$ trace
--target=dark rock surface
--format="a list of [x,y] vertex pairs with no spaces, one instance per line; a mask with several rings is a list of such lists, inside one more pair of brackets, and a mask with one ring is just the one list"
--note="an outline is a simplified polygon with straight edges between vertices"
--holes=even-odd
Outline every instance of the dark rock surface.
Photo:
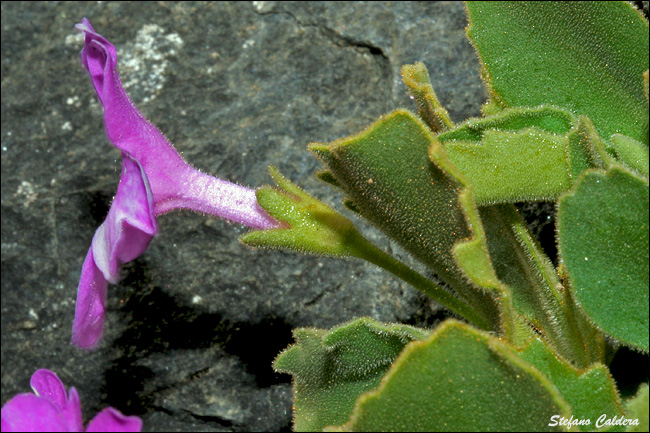
[[[107,405],[143,417],[147,431],[273,431],[290,429],[291,409],[290,377],[272,372],[271,360],[292,341],[291,329],[302,326],[330,327],[364,314],[381,321],[430,326],[437,320],[435,306],[409,286],[370,264],[270,251],[253,251],[237,242],[245,228],[196,214],[176,213],[159,218],[159,233],[144,256],[124,267],[121,284],[109,287],[106,337],[97,351],[83,352],[68,345],[80,268],[96,227],[104,220],[120,175],[119,153],[106,140],[100,107],[78,56],[83,40],[73,25],[86,15],[97,31],[117,45],[122,80],[138,108],[166,134],[188,161],[205,171],[252,187],[271,182],[266,170],[269,163],[313,194],[338,207],[342,196],[311,176],[320,164],[305,148],[310,141],[329,141],[357,132],[381,115],[400,107],[415,108],[400,80],[400,65],[422,60],[428,67],[434,87],[456,122],[478,114],[485,95],[478,77],[478,63],[464,35],[465,15],[460,2],[329,3],[86,2],[3,2],[2,6],[2,180],[2,404],[18,392],[29,392],[29,376],[38,368],[49,368],[80,392],[85,422]],[[368,235],[385,248],[395,250],[379,234],[363,226]]]

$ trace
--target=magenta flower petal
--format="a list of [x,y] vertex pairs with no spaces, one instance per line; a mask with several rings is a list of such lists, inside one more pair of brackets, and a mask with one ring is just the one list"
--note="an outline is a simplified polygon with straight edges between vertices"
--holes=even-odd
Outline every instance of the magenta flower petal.
[[[70,388],[69,396],[63,384],[56,374],[48,370],[40,369],[35,372],[30,382],[35,394],[25,393],[16,395],[2,407],[2,432],[42,432],[46,431],[77,432],[83,431],[81,407],[78,393],[74,387]],[[140,431],[142,427],[142,421],[137,417],[126,417],[113,408],[108,408],[101,411],[89,425],[87,431],[100,431],[115,432]]]
[[96,91],[103,106],[106,131],[109,139],[116,147],[127,152],[141,164],[150,183],[154,201],[154,213],[158,215],[176,209],[189,209],[228,219],[257,229],[272,228],[279,225],[257,202],[254,190],[202,173],[188,164],[173,147],[160,131],[139,112],[123,88],[116,68],[117,60],[116,49],[108,40],[94,31],[88,19],[84,18],[76,27],[85,34],[85,46],[81,53],[82,63],[89,72]]
[[93,348],[102,336],[107,287],[108,282],[118,283],[122,264],[135,259],[145,251],[157,230],[157,224],[153,212],[152,198],[146,176],[138,163],[127,154],[123,154],[123,168],[119,186],[106,218],[95,234],[90,248],[83,265],[78,291],[72,338],[72,343],[84,348]]
[[116,195],[112,203],[105,221],[96,231],[92,241],[92,250],[95,263],[108,282],[115,284],[120,281],[120,272],[122,264],[129,262],[140,256],[146,249],[157,231],[156,219],[153,214],[153,200],[147,178],[139,163],[127,155],[123,155],[123,165],[122,172]]
[[72,333],[72,338],[71,343],[82,348],[93,348],[102,337],[107,287],[108,283],[101,271],[99,270],[94,261],[92,247],[90,247],[82,267],[81,277],[78,289]]
[[139,417],[133,416],[125,416],[118,411],[112,408],[107,408],[102,411],[90,421],[86,429],[86,432],[140,432],[142,428],[142,421]]
[[56,374],[49,370],[45,369],[39,369],[31,376],[30,385],[36,395],[47,399],[60,408],[64,407],[67,403],[68,399],[67,392],[62,382]]
[[83,430],[80,400],[76,390],[73,386],[68,394],[62,382],[56,374],[49,370],[45,369],[38,369],[31,377],[30,384],[36,396],[50,401],[61,413],[67,423],[69,431],[79,431]]
[[80,398],[78,393],[75,387],[71,387],[69,391],[68,399],[65,405],[61,409],[63,415],[67,420],[70,431],[83,431],[83,426],[81,406]]
[[59,408],[47,399],[41,398],[33,394],[27,393],[23,393],[15,396],[4,405],[1,412],[3,432],[42,432],[46,431],[59,432],[65,432],[70,431],[67,421]]

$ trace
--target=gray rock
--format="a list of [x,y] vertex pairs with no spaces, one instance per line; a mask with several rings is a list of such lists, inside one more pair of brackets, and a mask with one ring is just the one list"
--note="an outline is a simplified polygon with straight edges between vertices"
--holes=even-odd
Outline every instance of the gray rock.
[[[110,287],[105,339],[97,351],[82,353],[69,345],[79,271],[96,227],[103,221],[116,188],[121,167],[119,153],[105,139],[101,110],[78,56],[83,38],[72,27],[84,16],[118,47],[120,77],[138,108],[170,138],[188,161],[204,171],[253,187],[271,182],[266,170],[269,163],[313,194],[340,209],[341,194],[311,176],[321,165],[305,148],[310,141],[326,142],[357,132],[381,115],[400,107],[415,108],[400,80],[400,65],[421,60],[428,66],[435,89],[456,122],[478,114],[485,95],[478,77],[478,63],[464,35],[465,13],[459,2],[403,2],[369,3],[306,2],[286,3],[138,2],[2,2],[2,177],[2,404],[18,392],[29,392],[29,378],[37,368],[49,368],[80,392],[86,422],[108,404],[127,414],[140,414],[148,431],[211,431],[288,430],[291,417],[290,377],[272,372],[271,360],[292,341],[291,329],[302,326],[330,327],[359,316],[429,327],[441,317],[433,304],[405,283],[367,263],[248,249],[237,241],[244,228],[196,214],[174,213],[159,218],[159,234],[144,255],[124,267],[122,283]],[[400,251],[360,220],[358,225],[383,248]]]

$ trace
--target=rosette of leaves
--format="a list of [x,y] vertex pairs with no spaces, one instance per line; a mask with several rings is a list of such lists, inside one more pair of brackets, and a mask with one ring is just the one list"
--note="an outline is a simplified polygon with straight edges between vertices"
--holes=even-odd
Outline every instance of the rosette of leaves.
[[[242,239],[252,245],[336,256],[351,256],[371,261],[420,289],[468,322],[449,319],[432,331],[380,324],[366,319],[329,330],[296,329],[296,343],[276,358],[275,369],[293,375],[295,404],[294,427],[298,430],[427,431],[596,429],[598,418],[607,430],[647,430],[647,386],[631,401],[623,403],[608,367],[613,351],[622,346],[648,353],[648,206],[648,22],[628,2],[467,2],[468,36],[480,59],[482,76],[490,97],[482,116],[455,126],[433,90],[425,66],[420,63],[403,66],[403,80],[417,103],[417,114],[401,109],[382,117],[359,134],[326,144],[314,143],[309,147],[326,165],[318,177],[345,191],[347,207],[392,238],[436,276],[426,278],[366,241],[348,219],[273,172],[280,188],[263,188],[257,191],[259,203],[286,226],[275,230],[252,232]],[[554,266],[513,205],[523,201],[555,201],[557,212],[556,239],[560,265]],[[561,419],[581,421],[569,425]],[[626,425],[638,418],[640,425]]]

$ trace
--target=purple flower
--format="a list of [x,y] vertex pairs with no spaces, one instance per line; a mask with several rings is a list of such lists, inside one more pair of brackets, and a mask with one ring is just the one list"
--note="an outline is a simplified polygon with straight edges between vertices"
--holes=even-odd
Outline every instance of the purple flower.
[[123,165],[121,179],[114,199],[104,222],[96,231],[83,265],[78,291],[75,318],[73,325],[72,343],[84,348],[91,348],[98,342],[102,334],[107,286],[109,282],[113,284],[119,282],[121,265],[135,259],[143,253],[156,233],[157,227],[151,190],[146,176],[140,164],[127,153],[123,153]]
[[[79,432],[84,431],[83,427],[80,400],[77,390],[73,387],[67,393],[63,384],[56,374],[46,369],[39,369],[33,374],[30,383],[34,393],[24,393],[16,395],[2,407],[1,416],[1,432],[42,432],[46,431]],[[90,432],[139,432],[142,428],[142,421],[136,416],[125,416],[115,409],[110,407],[103,410],[90,421],[85,431]]]
[[119,187],[106,219],[96,232],[83,265],[77,298],[72,343],[84,348],[94,347],[101,337],[105,307],[107,284],[119,282],[121,265],[136,258],[145,251],[157,230],[156,216],[177,209],[188,209],[220,217],[258,229],[274,228],[280,225],[258,203],[253,190],[201,172],[187,163],[158,129],[141,114],[123,89],[116,67],[117,60],[116,49],[109,41],[94,31],[87,18],[75,26],[85,34],[85,46],[81,53],[82,63],[89,73],[98,96],[104,108],[104,119],[108,138],[123,153],[123,168]]
[[188,164],[158,129],[142,115],[129,98],[122,86],[116,69],[117,57],[115,47],[106,39],[94,31],[88,19],[84,18],[76,27],[85,34],[85,47],[81,53],[82,63],[89,72],[97,94],[103,106],[106,130],[109,139],[116,147],[128,153],[141,164],[149,180],[154,200],[154,214],[158,215],[176,209],[189,209],[217,216],[255,228],[260,229],[277,227],[278,223],[263,210],[257,202],[254,190],[203,173]]

